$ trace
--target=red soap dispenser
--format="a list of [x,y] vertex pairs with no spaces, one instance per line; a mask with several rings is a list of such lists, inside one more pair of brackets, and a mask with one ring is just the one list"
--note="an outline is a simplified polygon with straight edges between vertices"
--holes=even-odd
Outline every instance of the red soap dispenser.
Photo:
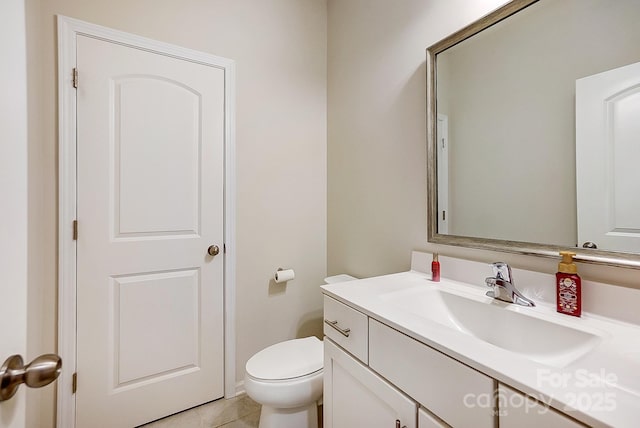
[[432,281],[437,282],[441,281],[440,280],[440,264],[438,260],[438,254],[434,252],[433,256],[433,260],[431,265],[432,273]]
[[581,280],[577,273],[577,267],[572,258],[577,254],[567,251],[560,252],[562,259],[558,266],[558,271],[556,275],[557,299],[557,312],[569,315],[581,317]]

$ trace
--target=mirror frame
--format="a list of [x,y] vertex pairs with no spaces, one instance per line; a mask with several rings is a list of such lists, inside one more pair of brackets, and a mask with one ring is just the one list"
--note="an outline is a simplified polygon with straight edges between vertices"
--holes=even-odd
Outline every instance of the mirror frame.
[[576,253],[576,261],[611,266],[640,269],[640,254],[636,254],[543,244],[442,234],[437,231],[438,216],[437,199],[437,107],[436,56],[440,53],[453,46],[539,1],[540,0],[513,0],[426,49],[427,90],[427,239],[429,243],[440,244],[551,258],[559,258],[558,251],[572,251]]

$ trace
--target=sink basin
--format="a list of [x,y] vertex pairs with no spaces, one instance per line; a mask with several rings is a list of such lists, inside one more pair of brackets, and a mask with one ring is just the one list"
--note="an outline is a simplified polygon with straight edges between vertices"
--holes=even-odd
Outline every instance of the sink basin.
[[532,360],[551,366],[561,368],[584,355],[595,347],[602,339],[599,335],[588,332],[539,318],[532,314],[522,313],[532,309],[516,307],[511,304],[498,301],[482,296],[464,296],[443,291],[434,287],[415,287],[408,289],[388,293],[381,296],[383,300],[405,311],[474,337],[501,348],[518,353]]

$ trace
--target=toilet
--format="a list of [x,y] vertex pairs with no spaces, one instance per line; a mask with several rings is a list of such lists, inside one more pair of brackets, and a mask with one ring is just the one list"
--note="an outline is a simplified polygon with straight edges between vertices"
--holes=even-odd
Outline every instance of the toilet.
[[[323,342],[314,336],[277,343],[260,351],[248,360],[245,371],[244,384],[246,392],[253,400],[262,405],[259,428],[318,428],[318,401],[322,398],[323,386]],[[358,279],[349,275],[343,274],[325,278],[327,284]]]

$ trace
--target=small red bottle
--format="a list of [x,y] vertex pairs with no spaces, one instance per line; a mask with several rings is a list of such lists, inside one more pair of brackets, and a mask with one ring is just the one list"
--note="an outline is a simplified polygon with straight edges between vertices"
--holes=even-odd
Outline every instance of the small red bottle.
[[434,252],[433,256],[433,260],[431,265],[432,275],[432,281],[437,282],[441,281],[440,280],[440,264],[438,260],[438,254]]
[[577,273],[577,267],[573,260],[575,253],[565,251],[560,252],[562,260],[559,264],[558,271],[556,275],[557,299],[557,312],[569,315],[581,317],[581,280]]

